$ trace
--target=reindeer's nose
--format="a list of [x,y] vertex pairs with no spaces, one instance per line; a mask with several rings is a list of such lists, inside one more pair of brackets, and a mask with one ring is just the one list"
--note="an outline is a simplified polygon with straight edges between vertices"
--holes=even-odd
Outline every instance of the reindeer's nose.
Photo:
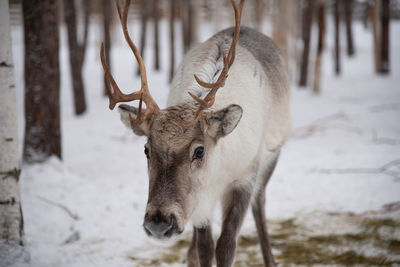
[[177,223],[175,215],[171,215],[168,219],[159,211],[157,211],[154,215],[150,215],[146,212],[144,223],[144,228],[146,232],[149,236],[152,236],[158,239],[165,239],[171,237],[177,227]]

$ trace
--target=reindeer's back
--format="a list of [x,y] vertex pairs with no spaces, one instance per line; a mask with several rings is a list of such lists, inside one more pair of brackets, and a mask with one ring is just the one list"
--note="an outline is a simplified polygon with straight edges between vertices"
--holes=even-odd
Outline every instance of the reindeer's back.
[[[267,36],[251,28],[242,26],[241,28],[238,42],[240,46],[248,50],[253,56],[262,66],[265,73],[271,83],[273,83],[272,89],[276,91],[276,94],[286,94],[288,87],[283,85],[287,82],[285,67],[285,64],[281,55],[281,52],[277,45]],[[223,30],[216,34],[213,38],[228,37],[231,39],[233,37],[235,28],[233,27]]]
[[[229,76],[224,87],[217,92],[216,101],[212,109],[218,109],[230,104],[240,104],[244,111],[243,117],[238,127],[238,132],[241,128],[254,129],[251,133],[257,133],[253,140],[263,138],[268,140],[267,149],[272,150],[283,144],[289,133],[290,126],[289,97],[289,86],[285,64],[279,49],[269,37],[257,31],[247,27],[241,27],[238,44],[236,48],[236,57],[234,63],[229,71]],[[189,51],[178,68],[172,82],[170,94],[168,100],[168,106],[184,102],[191,102],[192,98],[186,92],[190,92],[200,97],[204,97],[209,91],[198,85],[193,76],[195,74],[204,81],[213,82],[217,79],[223,66],[222,55],[228,52],[234,32],[234,28],[228,28],[216,34],[208,40]]]

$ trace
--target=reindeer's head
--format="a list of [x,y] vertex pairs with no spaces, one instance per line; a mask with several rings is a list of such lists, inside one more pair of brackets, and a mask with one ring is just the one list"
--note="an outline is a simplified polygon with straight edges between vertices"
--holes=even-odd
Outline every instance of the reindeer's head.
[[[144,152],[148,162],[149,188],[148,202],[144,222],[144,229],[151,236],[161,239],[167,238],[174,234],[182,232],[186,223],[196,206],[198,193],[209,170],[210,166],[209,158],[218,139],[232,132],[240,120],[242,113],[241,107],[237,105],[231,105],[219,111],[204,113],[199,122],[188,128],[182,125],[182,121],[191,122],[195,117],[196,110],[185,103],[162,110],[146,119],[143,123],[133,129],[134,133],[147,136],[147,142],[144,148]],[[122,121],[127,127],[131,128],[130,118],[135,118],[138,112],[136,108],[124,104],[119,106]]]
[[[206,112],[202,112],[213,105],[217,90],[224,85],[229,69],[233,63],[235,55],[235,46],[238,39],[241,13],[244,1],[242,0],[239,6],[232,0],[236,17],[236,29],[228,55],[224,59],[224,67],[216,83],[210,84],[202,81],[195,77],[200,85],[211,89],[209,94],[203,99],[191,95],[199,105],[191,104],[184,104],[173,106],[161,111],[151,96],[147,86],[146,72],[143,61],[136,47],[129,36],[126,25],[127,18],[130,1],[128,0],[122,13],[117,0],[117,8],[124,32],[125,37],[133,52],[140,66],[142,86],[141,90],[127,95],[121,92],[110,73],[105,59],[103,45],[101,51],[101,59],[105,73],[105,83],[110,101],[110,108],[113,109],[118,102],[126,102],[134,100],[140,100],[138,108],[123,104],[119,106],[122,122],[136,134],[147,137],[147,142],[144,149],[148,164],[149,182],[149,191],[148,200],[144,222],[144,228],[147,234],[159,239],[165,239],[175,234],[181,233],[185,225],[196,206],[198,193],[202,185],[202,179],[209,171],[211,164],[209,158],[219,138],[227,135],[233,131],[239,122],[242,115],[242,108],[237,105],[230,105],[222,110]],[[142,109],[142,102],[146,103],[146,109]],[[112,92],[109,83],[113,86]]]

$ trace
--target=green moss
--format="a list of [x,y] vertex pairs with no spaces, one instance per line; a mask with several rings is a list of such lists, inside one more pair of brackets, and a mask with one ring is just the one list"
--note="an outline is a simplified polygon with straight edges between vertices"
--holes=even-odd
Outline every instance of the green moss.
[[382,242],[383,244],[382,248],[383,247],[389,252],[392,254],[396,255],[400,255],[400,240],[392,239],[387,239],[389,240],[385,240]]
[[185,249],[188,249],[191,243],[190,241],[185,239],[180,239],[182,240],[178,240],[174,245],[169,248],[174,251]]
[[[371,218],[353,217],[348,220],[348,217],[343,217],[343,224],[352,224],[358,227],[359,232],[351,233],[318,235],[310,236],[306,225],[300,225],[293,219],[270,222],[270,238],[274,252],[275,259],[279,266],[286,266],[301,265],[305,266],[320,265],[354,266],[354,265],[373,266],[387,266],[400,264],[400,260],[395,256],[400,254],[400,240],[397,239],[395,234],[400,226],[400,222],[389,218]],[[256,231],[252,234],[246,235],[242,235],[238,238],[235,267],[256,266],[264,266],[258,238]],[[164,249],[159,255],[157,259],[152,260],[129,257],[138,266],[156,266],[162,263],[170,264],[183,262],[191,242],[189,236],[185,236],[166,250]],[[367,247],[370,249],[376,248],[376,252],[381,251],[381,254],[372,256],[361,253]]]
[[[312,236],[308,237],[301,233],[301,226],[297,225],[293,219],[278,222],[276,230],[269,234],[272,242],[272,247],[280,252],[275,255],[276,261],[282,266],[296,264],[308,266],[316,264],[327,265],[341,265],[348,266],[358,264],[369,266],[379,265],[382,266],[396,264],[400,262],[388,259],[387,254],[378,256],[367,256],[354,250],[350,250],[347,248],[357,247],[361,247],[367,244],[386,250],[390,255],[399,255],[400,241],[396,239],[385,239],[379,233],[380,227],[397,227],[398,223],[391,219],[378,219],[375,218],[363,220],[360,224],[361,231],[357,233],[333,234]],[[257,236],[243,236],[239,239],[238,246],[247,249],[259,244]],[[251,262],[258,257],[248,256],[247,265],[251,267],[250,262],[262,266],[262,262]],[[246,266],[246,264],[241,261],[234,266]],[[344,251],[339,253],[337,251]]]
[[376,229],[382,227],[388,227],[393,228],[400,227],[400,221],[396,221],[390,218],[365,218],[361,223],[362,226],[367,229]]
[[369,266],[380,265],[378,266],[390,265],[400,262],[388,260],[385,256],[367,256],[358,253],[353,250],[346,251],[342,253],[335,253],[313,243],[301,242],[288,242],[282,250],[281,254],[276,257],[278,261],[284,264],[297,264],[309,266],[314,264],[331,265],[340,265],[349,266],[357,264],[361,264]]
[[132,261],[138,265],[136,266],[155,266],[160,265],[160,260],[156,259],[145,259],[139,258],[132,256],[128,256],[126,257]]
[[164,263],[176,263],[180,261],[180,256],[176,254],[171,254],[172,253],[168,254],[163,254],[162,257],[161,261]]
[[258,245],[258,238],[257,236],[253,236],[243,235],[239,237],[237,246],[240,247],[244,248]]
[[296,228],[298,226],[295,223],[294,219],[292,218],[293,219],[289,219],[281,221],[278,222],[281,231],[284,230],[292,230]]

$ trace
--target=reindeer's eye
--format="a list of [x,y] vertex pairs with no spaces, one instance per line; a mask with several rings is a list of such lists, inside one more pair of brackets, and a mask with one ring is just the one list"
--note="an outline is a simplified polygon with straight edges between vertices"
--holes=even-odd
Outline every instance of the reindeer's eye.
[[201,147],[197,147],[194,152],[192,158],[192,160],[199,159],[201,159],[204,155],[204,147],[200,146]]
[[150,158],[149,151],[150,150],[146,147],[145,146],[144,152],[148,160]]

